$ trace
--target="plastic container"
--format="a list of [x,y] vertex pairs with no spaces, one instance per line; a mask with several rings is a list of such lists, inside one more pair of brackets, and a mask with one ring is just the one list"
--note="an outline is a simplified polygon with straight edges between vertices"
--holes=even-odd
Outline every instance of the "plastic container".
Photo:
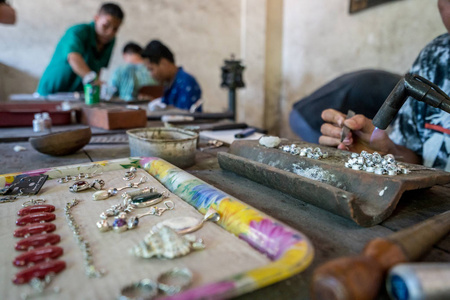
[[131,156],[158,157],[163,159],[181,168],[185,168],[195,164],[195,154],[197,146],[198,134],[192,131],[175,128],[165,128],[158,127],[154,128],[141,128],[128,130],[129,143]]

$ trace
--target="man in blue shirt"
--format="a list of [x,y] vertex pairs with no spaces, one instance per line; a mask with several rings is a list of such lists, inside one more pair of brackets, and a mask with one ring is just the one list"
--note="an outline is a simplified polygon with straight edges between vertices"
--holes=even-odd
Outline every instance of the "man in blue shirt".
[[[162,98],[163,103],[183,109],[190,109],[192,105],[196,103],[201,97],[201,89],[195,78],[191,75],[184,71],[182,67],[177,67],[175,64],[174,56],[167,46],[159,41],[153,39],[146,47],[142,54],[142,55],[146,60],[146,64],[154,79],[161,83],[165,86],[164,94]],[[201,111],[201,106],[200,108],[196,111]]]

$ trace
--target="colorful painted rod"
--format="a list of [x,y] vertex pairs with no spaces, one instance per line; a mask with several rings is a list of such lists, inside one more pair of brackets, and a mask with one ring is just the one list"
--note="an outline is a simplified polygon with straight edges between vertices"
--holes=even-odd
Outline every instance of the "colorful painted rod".
[[217,211],[220,215],[219,225],[245,241],[272,260],[272,263],[222,281],[202,286],[171,296],[171,299],[196,299],[200,298],[209,299],[221,299],[228,298],[248,292],[273,283],[289,277],[306,269],[313,260],[313,247],[307,238],[299,232],[250,207],[246,204],[165,161],[158,158],[144,158],[140,162],[148,172],[160,181],[167,188],[185,201],[204,213],[211,207]]

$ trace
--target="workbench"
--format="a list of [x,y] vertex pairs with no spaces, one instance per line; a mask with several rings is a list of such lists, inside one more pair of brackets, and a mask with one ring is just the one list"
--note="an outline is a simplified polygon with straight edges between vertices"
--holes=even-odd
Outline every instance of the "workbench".
[[[393,214],[381,224],[367,228],[360,227],[351,221],[270,188],[264,186],[230,172],[220,169],[216,157],[217,151],[227,151],[227,146],[197,152],[195,165],[186,170],[197,177],[305,234],[314,245],[315,255],[313,263],[307,270],[288,279],[239,297],[239,299],[310,299],[309,288],[314,269],[326,261],[336,258],[360,253],[367,242],[376,237],[383,237],[424,220],[432,216],[450,209],[450,185],[433,187],[428,189],[405,192]],[[86,163],[128,157],[129,151],[126,134],[121,130],[110,132],[93,128],[93,137],[90,143],[77,153],[62,157],[54,157],[42,154],[33,149],[25,139],[32,134],[31,128],[9,128],[0,130],[0,174],[57,166]],[[450,235],[448,235],[431,250],[422,260],[428,262],[450,262]],[[13,147],[17,145],[25,147],[26,151],[14,152]],[[378,299],[388,299],[386,292],[382,291]]]

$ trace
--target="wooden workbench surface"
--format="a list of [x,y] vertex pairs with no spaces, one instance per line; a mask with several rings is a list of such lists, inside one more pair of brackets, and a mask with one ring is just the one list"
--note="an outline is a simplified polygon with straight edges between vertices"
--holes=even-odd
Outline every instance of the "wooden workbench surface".
[[[190,173],[241,200],[302,232],[309,237],[315,248],[315,256],[313,264],[304,272],[283,281],[240,297],[238,299],[309,299],[309,286],[313,271],[319,265],[331,259],[347,255],[358,254],[368,241],[376,237],[383,237],[439,213],[450,209],[450,185],[433,187],[433,188],[405,193],[393,214],[385,221],[379,225],[368,228],[363,228],[348,220],[284,194],[219,168],[216,157],[216,151],[227,151],[226,146],[213,150],[198,151],[196,157],[196,165],[188,169]],[[122,141],[127,137],[118,132],[113,142],[95,140],[77,153],[63,157],[54,157],[42,154],[34,150],[28,142],[13,141],[0,143],[0,174],[37,169],[47,167],[85,163],[93,161],[116,159],[129,156],[129,149],[128,144]],[[450,262],[450,234],[432,249],[422,260],[437,262]],[[26,151],[16,152],[12,151],[15,145],[26,147]],[[387,299],[384,290],[378,299]]]

